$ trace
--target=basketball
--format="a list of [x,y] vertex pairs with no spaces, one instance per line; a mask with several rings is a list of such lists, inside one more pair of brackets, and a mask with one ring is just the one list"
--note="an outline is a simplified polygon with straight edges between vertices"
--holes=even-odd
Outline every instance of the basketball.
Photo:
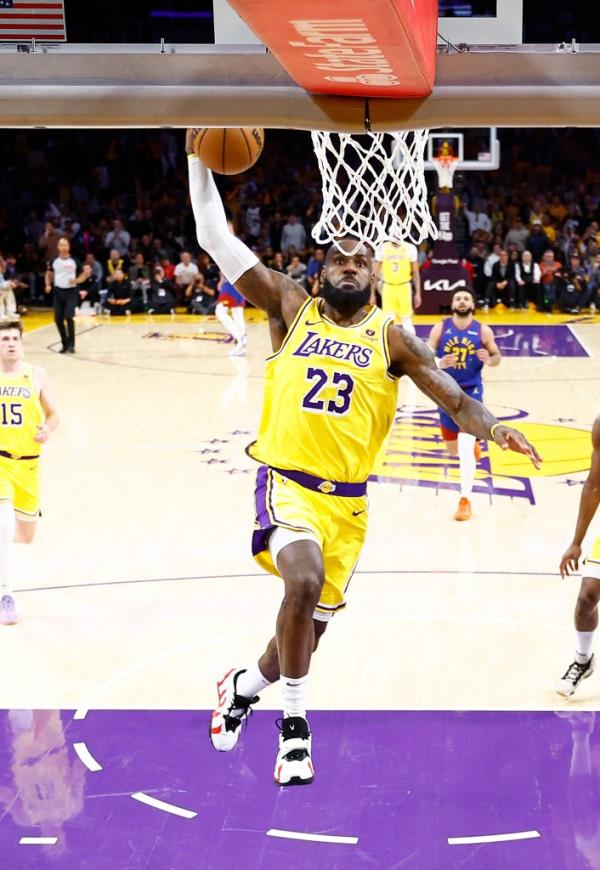
[[264,142],[264,130],[260,128],[203,128],[198,132],[194,144],[194,149],[197,155],[208,168],[220,174],[233,175],[246,171],[257,161],[262,151]]

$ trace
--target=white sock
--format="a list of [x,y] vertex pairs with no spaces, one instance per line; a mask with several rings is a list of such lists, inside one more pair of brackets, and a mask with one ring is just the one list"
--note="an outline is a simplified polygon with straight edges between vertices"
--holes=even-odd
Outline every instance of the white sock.
[[236,683],[237,693],[242,696],[248,698],[252,698],[272,683],[264,677],[257,664],[246,669],[246,671],[239,676]]
[[239,336],[237,327],[233,319],[228,312],[226,306],[222,303],[218,303],[215,310],[215,315],[230,335],[237,341],[239,341]]
[[280,678],[281,680],[283,695],[283,709],[284,717],[301,717],[306,718],[306,705],[308,690],[308,682],[309,678],[308,674],[300,678],[290,678],[281,674]]
[[12,584],[14,545],[16,527],[16,522],[14,510],[12,503],[4,501],[0,503],[0,595],[12,595]]
[[416,335],[416,331],[411,317],[405,316],[401,318],[401,324],[404,329],[411,334]]
[[576,631],[577,644],[576,647],[575,660],[580,664],[586,664],[590,659],[592,654],[592,650],[594,631]]
[[246,335],[246,324],[244,314],[244,308],[240,306],[232,307],[231,314],[236,327],[238,335],[238,340],[243,340]]
[[474,453],[475,441],[475,436],[462,432],[458,432],[458,452],[460,471],[461,491],[461,497],[468,498],[471,494],[475,477],[476,465],[476,461]]

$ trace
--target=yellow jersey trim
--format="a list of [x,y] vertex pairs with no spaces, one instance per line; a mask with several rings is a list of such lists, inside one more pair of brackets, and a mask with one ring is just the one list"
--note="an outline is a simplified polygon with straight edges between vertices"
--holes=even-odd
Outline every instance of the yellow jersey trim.
[[309,296],[305,302],[301,305],[291,323],[279,349],[266,357],[266,362],[275,359],[280,355],[287,345],[301,317],[311,302],[313,301],[314,297]]

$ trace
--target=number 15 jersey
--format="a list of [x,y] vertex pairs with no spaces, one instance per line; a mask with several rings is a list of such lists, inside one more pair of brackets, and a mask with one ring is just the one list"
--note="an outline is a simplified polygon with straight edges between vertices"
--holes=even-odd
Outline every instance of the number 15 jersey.
[[393,422],[396,407],[397,381],[389,372],[390,363],[387,333],[391,319],[373,305],[361,321],[349,327],[341,327],[323,315],[323,299],[310,298],[299,310],[279,350],[266,360],[264,403],[258,438],[250,452],[253,457],[271,467],[302,471],[327,480],[354,483],[367,481],[377,454]]

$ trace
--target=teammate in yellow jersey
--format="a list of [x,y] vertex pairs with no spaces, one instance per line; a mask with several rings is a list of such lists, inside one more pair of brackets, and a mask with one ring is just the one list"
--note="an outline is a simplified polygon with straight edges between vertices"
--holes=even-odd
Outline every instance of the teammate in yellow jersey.
[[23,359],[22,326],[20,322],[1,322],[0,327],[0,624],[13,624],[18,622],[12,588],[12,559],[14,542],[32,543],[40,510],[39,483],[39,464],[41,448],[58,424],[58,417],[50,389],[48,376],[42,368],[28,363]]
[[214,748],[224,751],[234,749],[241,727],[260,691],[281,678],[284,711],[274,777],[278,786],[312,782],[311,736],[306,716],[309,665],[312,655],[333,614],[344,606],[346,590],[361,550],[367,527],[366,483],[376,455],[394,420],[397,378],[405,374],[460,423],[460,428],[480,438],[492,438],[502,447],[526,454],[537,465],[540,457],[520,432],[498,423],[484,405],[466,396],[452,378],[436,367],[432,352],[369,302],[374,280],[371,251],[364,243],[352,254],[354,240],[342,239],[327,254],[322,275],[320,298],[310,297],[293,279],[265,268],[254,254],[229,231],[221,199],[211,174],[193,152],[194,130],[186,134],[191,199],[199,244],[213,258],[231,283],[253,304],[267,312],[273,353],[267,360],[263,414],[253,454],[260,462],[255,493],[256,515],[253,551],[259,563],[283,578],[284,596],[277,619],[276,632],[256,666],[230,669],[218,684],[218,705],[212,716],[210,735]]
[[[574,616],[576,639],[576,650],[574,660],[570,665],[556,687],[558,693],[567,697],[571,696],[581,682],[592,674],[595,666],[595,657],[592,651],[594,633],[598,624],[598,604],[600,600],[600,537],[596,537],[589,554],[585,559],[582,570],[582,579]],[[590,472],[582,490],[574,538],[560,561],[560,573],[563,578],[578,570],[583,540],[600,503],[600,415],[594,421],[592,432],[592,451]]]
[[[399,323],[408,331],[415,335],[415,330],[412,319],[413,309],[418,309],[421,304],[421,285],[417,247],[408,241],[395,240],[383,243],[375,253],[374,272],[380,284],[381,306],[383,311],[394,316],[395,321]],[[370,302],[375,303],[374,288]]]

